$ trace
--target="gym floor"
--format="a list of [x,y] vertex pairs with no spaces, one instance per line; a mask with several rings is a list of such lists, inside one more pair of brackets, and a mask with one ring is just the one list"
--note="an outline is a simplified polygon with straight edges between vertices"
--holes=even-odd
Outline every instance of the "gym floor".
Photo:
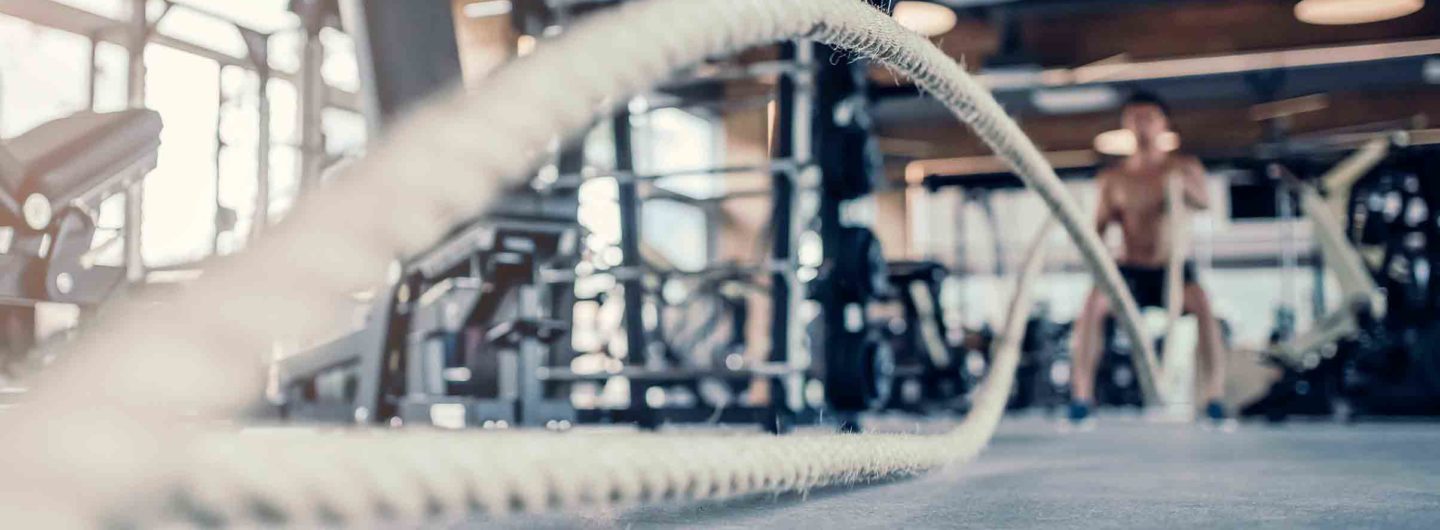
[[1006,419],[988,450],[976,461],[949,472],[873,487],[821,491],[808,496],[753,499],[678,507],[644,508],[617,513],[580,516],[525,516],[504,521],[501,526],[519,528],[619,527],[754,528],[1105,528],[1436,528],[1440,523],[1440,423],[1367,423],[1360,427],[1334,423],[1244,424],[1229,432],[1187,424],[1162,424],[1131,417],[1107,416],[1094,431],[1060,433],[1053,421],[1037,417]]

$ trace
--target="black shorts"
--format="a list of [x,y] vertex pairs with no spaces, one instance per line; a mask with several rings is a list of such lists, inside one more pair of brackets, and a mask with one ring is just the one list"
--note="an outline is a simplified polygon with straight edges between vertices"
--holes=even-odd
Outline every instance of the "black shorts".
[[[1130,290],[1139,308],[1154,307],[1164,308],[1166,304],[1166,266],[1154,267],[1127,265],[1119,265],[1119,272]],[[1182,268],[1183,285],[1189,285],[1197,283],[1195,267],[1193,261],[1186,261]]]

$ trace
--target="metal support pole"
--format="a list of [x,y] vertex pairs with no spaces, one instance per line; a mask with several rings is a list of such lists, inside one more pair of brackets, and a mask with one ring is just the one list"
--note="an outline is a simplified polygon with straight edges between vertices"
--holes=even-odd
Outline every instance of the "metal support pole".
[[968,232],[968,224],[966,220],[966,212],[970,202],[969,195],[964,187],[956,187],[953,201],[954,231],[952,252],[955,262],[955,272],[964,275],[970,274],[968,247],[969,243]]
[[1311,299],[1312,303],[1312,315],[1317,316],[1327,314],[1326,299],[1326,268],[1324,254],[1317,249],[1312,249],[1313,290]]
[[144,62],[144,53],[150,29],[146,8],[147,0],[131,0],[129,17],[126,26],[126,37],[128,57],[127,68],[127,105],[131,108],[142,108],[145,103],[145,86],[146,68]]
[[[145,103],[145,91],[146,69],[144,62],[144,53],[150,29],[146,8],[147,0],[131,0],[130,13],[126,24],[127,44],[127,105],[131,108],[142,108]],[[125,275],[129,282],[141,282],[145,276],[142,243],[144,179],[139,179],[124,191],[125,219],[123,230]]]
[[[787,56],[800,66],[795,74],[782,77],[778,86],[776,121],[772,150],[772,160],[792,159],[797,170],[780,170],[772,173],[773,203],[771,222],[773,231],[771,259],[776,266],[771,278],[771,350],[768,361],[807,368],[810,360],[804,348],[804,324],[795,314],[803,303],[805,294],[796,277],[794,258],[799,236],[805,227],[797,213],[800,201],[797,179],[806,172],[812,160],[813,94],[814,79],[805,67],[813,62],[814,46],[812,42],[802,40],[786,45]],[[797,374],[774,380],[770,393],[770,404],[777,416],[787,415],[804,407],[803,375]],[[784,429],[784,425],[776,425],[777,430]]]
[[971,196],[979,207],[985,218],[992,235],[992,249],[994,256],[994,268],[993,272],[997,280],[1005,278],[1005,266],[1006,252],[1005,241],[1000,220],[994,209],[992,192],[982,191]]
[[1294,275],[1298,270],[1298,252],[1296,248],[1298,215],[1294,210],[1293,194],[1289,185],[1282,182],[1277,184],[1277,213],[1281,220],[1284,233],[1281,238],[1281,297],[1284,305],[1298,311],[1299,303],[1297,280]]
[[[812,169],[814,149],[815,77],[813,66],[815,60],[816,46],[811,40],[798,40],[794,61],[796,65],[792,134],[791,156],[798,171],[789,173],[791,189],[790,218],[785,226],[788,231],[788,244],[785,248],[787,257],[776,262],[781,264],[789,290],[790,311],[787,315],[787,349],[785,360],[792,368],[808,368],[811,363],[810,353],[806,348],[806,325],[796,313],[805,301],[806,295],[797,277],[797,266],[798,243],[808,223],[809,216],[801,215],[802,205],[811,205],[807,210],[813,212],[815,199],[805,197],[814,194],[813,188],[819,182],[801,182],[809,175],[816,174]],[[798,372],[789,377],[785,389],[789,411],[798,411],[804,407],[804,376]]]
[[[627,349],[626,364],[644,366],[648,365],[649,351],[643,318],[644,310],[643,284],[639,275],[630,275],[623,282],[624,321]],[[636,182],[617,182],[617,193],[620,221],[620,243],[622,254],[622,266],[635,270],[643,265],[640,250],[641,233],[639,229],[640,205]],[[612,125],[615,148],[615,168],[617,172],[633,172],[635,168],[633,153],[634,146],[629,112],[623,109],[615,117]],[[632,380],[630,384],[631,410],[638,412],[638,417],[646,418],[649,407],[645,396],[648,386]],[[642,426],[650,426],[647,420],[642,419]]]
[[223,127],[225,106],[227,102],[224,86],[224,76],[225,66],[221,66],[217,73],[217,106],[215,136],[216,147],[214,159],[214,182],[215,186],[214,195],[215,214],[212,223],[214,227],[211,255],[220,255],[220,236],[226,230],[221,221],[223,212],[225,207],[221,198],[223,156],[227,146],[222,133]]
[[95,34],[88,35],[89,42],[89,46],[87,58],[88,65],[87,72],[87,100],[86,108],[92,111],[95,111],[97,89],[98,65],[98,49],[99,41]]
[[327,87],[322,74],[322,68],[325,57],[325,48],[318,35],[324,24],[324,13],[319,7],[321,2],[311,2],[301,16],[304,30],[304,41],[296,88],[299,94],[298,111],[298,131],[300,138],[299,169],[298,173],[301,190],[308,191],[319,185],[327,157],[323,127],[323,111],[326,104]]
[[[544,384],[537,375],[546,362],[549,348],[539,337],[529,336],[520,340],[516,346],[517,362],[515,367],[514,380],[517,386],[514,398],[514,417],[517,424],[531,427],[543,425],[542,419],[544,395]],[[538,327],[547,317],[543,301],[548,295],[547,286],[539,281],[517,288],[518,302],[517,317],[522,321],[534,321]],[[532,273],[532,281],[538,279],[538,274]]]
[[258,112],[256,193],[250,233],[251,240],[258,236],[268,227],[268,213],[270,198],[271,107],[268,92],[268,83],[272,74],[268,59],[268,49],[269,35],[237,27],[245,42],[250,60],[255,68],[258,80],[258,91],[257,108]]
[[258,68],[259,88],[258,110],[259,114],[259,128],[257,136],[257,166],[255,203],[251,229],[251,239],[257,237],[268,227],[268,213],[270,198],[271,107],[267,89],[270,76],[268,66]]

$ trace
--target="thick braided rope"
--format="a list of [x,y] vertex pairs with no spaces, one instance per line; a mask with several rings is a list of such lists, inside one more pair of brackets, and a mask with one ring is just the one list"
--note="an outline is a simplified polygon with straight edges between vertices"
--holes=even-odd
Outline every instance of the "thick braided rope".
[[1178,374],[1181,363],[1180,341],[1174,340],[1179,322],[1183,314],[1184,286],[1183,272],[1190,238],[1190,216],[1184,200],[1184,189],[1180,177],[1167,175],[1165,205],[1168,218],[1167,229],[1170,248],[1165,271],[1166,318],[1163,365],[1156,373],[1157,381],[1164,381],[1162,392],[1168,392],[1166,401],[1172,403],[1183,402],[1184,385],[1174,379]]
[[1120,306],[1134,310],[1115,269],[1049,166],[989,95],[933,45],[865,5],[851,0],[647,0],[606,12],[498,73],[473,95],[457,95],[422,108],[341,181],[301,204],[287,222],[233,261],[214,269],[173,299],[128,301],[87,332],[26,407],[6,415],[12,427],[3,433],[0,519],[36,529],[92,525],[98,513],[127,519],[178,512],[198,520],[361,521],[377,517],[546,508],[676,498],[705,498],[764,491],[792,491],[906,475],[970,458],[986,443],[999,417],[1014,365],[998,362],[974,413],[951,435],[749,438],[388,433],[210,435],[180,425],[230,417],[257,395],[264,379],[255,359],[275,337],[312,336],[349,316],[349,294],[379,284],[394,258],[414,253],[483,206],[536,165],[552,137],[577,133],[616,103],[650,88],[681,66],[777,40],[808,36],[865,54],[911,76],[972,126],[1040,192]]
[[1141,325],[1139,309],[1099,236],[1090,228],[1078,205],[1042,154],[987,90],[942,51],[920,37],[882,18],[864,15],[855,10],[836,10],[832,16],[828,16],[818,31],[819,40],[869,56],[909,77],[922,89],[930,93],[973,130],[1044,202],[1080,251],[1082,259],[1096,278],[1097,284],[1117,309],[1121,326],[1140,352],[1135,358],[1139,381],[1147,403],[1158,405],[1161,401],[1156,381],[1160,380],[1153,345]]
[[359,432],[324,435],[289,430],[243,436],[213,434],[189,445],[182,459],[185,467],[164,493],[168,503],[137,514],[132,503],[122,523],[153,515],[196,522],[265,522],[304,526],[366,522],[378,519],[405,521],[458,519],[477,512],[495,515],[517,510],[535,511],[735,497],[763,493],[803,492],[818,488],[905,477],[972,458],[983,448],[1001,417],[1008,398],[1032,302],[1033,286],[1043,267],[1047,236],[1055,223],[1049,222],[1033,237],[995,350],[995,362],[965,422],[946,435],[850,435],[726,436],[521,433]]
[[1346,235],[1342,220],[1353,185],[1388,156],[1391,141],[1387,137],[1370,141],[1343,160],[1318,180],[1330,194],[1327,200],[1315,186],[1301,186],[1298,191],[1301,209],[1314,227],[1314,232],[1326,269],[1336,277],[1341,293],[1341,303],[1337,309],[1315,320],[1311,328],[1271,350],[1270,355],[1298,362],[1301,355],[1359,332],[1357,313],[1367,311],[1373,316],[1382,316],[1385,309],[1383,298],[1362,256]]
[[[859,435],[723,436],[491,432],[479,433],[357,431],[320,433],[299,429],[186,436],[171,448],[174,452],[151,462],[169,468],[159,483],[142,489],[143,495],[116,495],[125,502],[103,509],[66,496],[69,512],[18,512],[33,505],[15,504],[0,512],[27,527],[91,526],[96,520],[122,526],[147,526],[151,524],[272,524],[305,527],[376,523],[380,521],[441,523],[481,513],[493,516],[515,511],[543,511],[724,498],[765,493],[803,492],[820,488],[906,477],[973,458],[987,443],[1003,413],[1017,367],[1036,280],[1043,267],[1047,238],[1055,223],[1049,222],[1035,235],[1026,254],[1002,332],[996,340],[993,368],[974,398],[974,410],[961,425],[944,435]],[[97,515],[75,509],[102,509]]]

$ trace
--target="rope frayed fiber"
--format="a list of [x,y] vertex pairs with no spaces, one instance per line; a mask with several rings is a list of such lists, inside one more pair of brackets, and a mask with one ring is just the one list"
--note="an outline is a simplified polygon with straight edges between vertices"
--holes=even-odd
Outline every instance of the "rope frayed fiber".
[[263,387],[264,372],[256,358],[278,337],[313,337],[348,320],[351,294],[383,283],[391,262],[431,244],[535,169],[553,138],[577,134],[619,103],[650,89],[683,66],[779,40],[809,37],[874,59],[912,78],[976,131],[1042,197],[1122,312],[1135,344],[1148,345],[1136,323],[1136,311],[1102,245],[1039,152],[989,94],[938,48],[859,0],[641,0],[598,14],[492,76],[473,94],[452,94],[418,110],[343,178],[299,204],[288,221],[172,298],[123,301],[79,339],[24,406],[7,414],[8,429],[1,434],[0,519],[19,529],[165,524],[358,524],[484,512],[496,513],[789,491],[907,476],[970,459],[988,442],[1008,396],[1024,319],[1011,317],[990,375],[964,423],[949,434],[929,437],[892,435],[756,437],[354,431],[322,434],[305,431],[236,432],[223,423],[253,401]]

